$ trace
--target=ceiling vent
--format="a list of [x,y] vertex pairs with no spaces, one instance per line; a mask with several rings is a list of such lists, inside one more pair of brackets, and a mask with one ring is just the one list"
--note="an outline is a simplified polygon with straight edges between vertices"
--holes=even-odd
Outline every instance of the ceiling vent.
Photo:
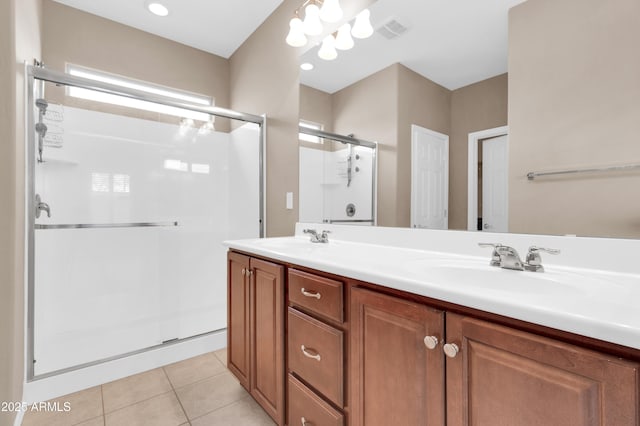
[[407,31],[408,27],[399,22],[396,18],[391,18],[377,29],[377,33],[390,40],[395,38],[401,35]]

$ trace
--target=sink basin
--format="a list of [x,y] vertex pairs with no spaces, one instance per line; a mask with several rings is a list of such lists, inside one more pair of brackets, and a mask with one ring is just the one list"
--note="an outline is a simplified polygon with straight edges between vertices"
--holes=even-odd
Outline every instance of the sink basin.
[[444,259],[430,259],[409,260],[403,263],[402,268],[416,278],[420,277],[425,282],[442,283],[455,288],[462,292],[481,289],[489,297],[501,294],[510,294],[517,293],[525,297],[538,298],[553,293],[555,297],[565,298],[570,301],[578,295],[590,294],[602,298],[603,289],[616,287],[620,285],[620,281],[612,277],[590,273],[588,274],[568,268],[549,268],[544,272],[517,271],[490,266],[488,260],[476,258]]

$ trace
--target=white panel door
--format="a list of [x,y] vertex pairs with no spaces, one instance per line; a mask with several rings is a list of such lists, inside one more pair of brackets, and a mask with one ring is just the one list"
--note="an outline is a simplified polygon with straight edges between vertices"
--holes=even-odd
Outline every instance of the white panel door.
[[487,231],[496,232],[508,232],[508,164],[507,135],[502,136],[482,141],[483,162],[482,169],[482,184],[483,198],[482,202],[483,218],[483,229]]
[[415,228],[448,229],[448,153],[449,136],[414,125],[412,125],[412,155],[411,210],[411,226]]

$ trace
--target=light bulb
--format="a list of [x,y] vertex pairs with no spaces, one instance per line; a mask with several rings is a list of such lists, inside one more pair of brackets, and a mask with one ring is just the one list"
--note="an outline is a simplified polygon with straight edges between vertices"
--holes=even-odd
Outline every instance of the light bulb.
[[340,27],[337,33],[335,44],[335,48],[341,50],[348,50],[354,47],[354,42],[351,36],[351,25],[347,23]]
[[337,52],[335,48],[335,38],[331,35],[327,35],[323,40],[321,47],[318,52],[318,56],[322,59],[327,60],[333,60],[337,58]]
[[367,9],[363,9],[356,17],[351,34],[357,38],[362,39],[370,37],[373,33],[373,28],[370,22],[370,11]]
[[320,10],[320,18],[324,21],[330,23],[334,23],[338,21],[342,18],[343,12],[339,4],[339,0],[325,0]]
[[147,4],[147,9],[152,13],[158,16],[159,16],[163,17],[168,15],[169,13],[168,8],[162,4],[157,2],[151,2]]
[[290,30],[286,38],[286,43],[293,47],[301,47],[307,44],[307,39],[304,33],[303,26],[303,22],[297,16],[291,19],[289,24]]
[[314,65],[310,63],[306,62],[300,65],[300,68],[305,71],[308,71],[313,69],[314,67]]
[[321,34],[323,29],[322,24],[320,21],[319,14],[320,12],[318,6],[312,3],[305,7],[305,17],[303,23],[304,33],[311,36],[315,36]]

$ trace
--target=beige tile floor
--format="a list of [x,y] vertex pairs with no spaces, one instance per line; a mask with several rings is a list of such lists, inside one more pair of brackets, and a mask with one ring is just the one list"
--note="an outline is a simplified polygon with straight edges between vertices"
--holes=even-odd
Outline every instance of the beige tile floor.
[[248,426],[271,426],[275,423],[255,402],[226,368],[226,350],[222,349],[173,364],[52,400],[62,407],[65,402],[70,403],[70,412],[26,412],[22,426],[207,426],[211,425]]

